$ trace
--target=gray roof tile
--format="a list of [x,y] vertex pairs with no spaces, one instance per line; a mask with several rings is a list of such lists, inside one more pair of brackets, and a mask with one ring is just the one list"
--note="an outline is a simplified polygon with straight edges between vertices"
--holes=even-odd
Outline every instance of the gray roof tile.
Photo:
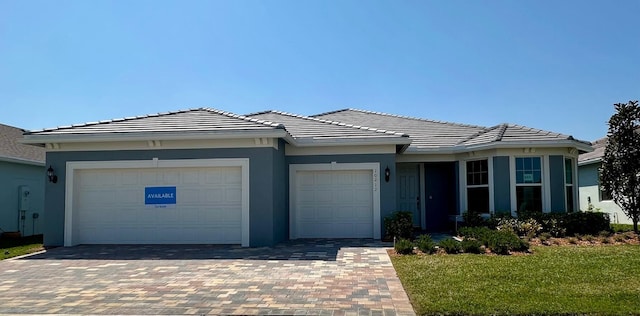
[[268,130],[283,127],[278,124],[209,108],[194,109],[125,118],[94,122],[28,132],[27,135],[51,135],[88,134],[129,133],[162,132],[201,132],[224,131],[253,130]]
[[23,137],[24,130],[14,127],[2,124],[0,124],[0,158],[15,160],[22,160],[31,162],[44,163],[45,159],[45,150],[39,147],[18,143]]
[[[576,140],[572,136],[511,124],[502,124],[491,127],[486,127],[430,120],[355,109],[345,109],[311,116],[313,117],[355,124],[360,124],[372,126],[383,129],[392,129],[409,134],[412,142],[409,148],[415,150],[442,149],[458,147],[488,145],[493,143],[506,144],[518,142],[572,141]],[[587,142],[577,141],[585,144],[590,144]]]
[[578,159],[578,163],[583,164],[593,162],[597,162],[601,160],[604,155],[605,150],[607,143],[608,138],[604,137],[593,142],[592,146],[594,150],[592,152],[580,154]]
[[292,136],[295,139],[374,139],[380,139],[385,138],[390,139],[397,138],[406,139],[407,135],[400,133],[387,130],[382,130],[371,127],[361,126],[357,126],[345,123],[299,115],[295,114],[277,111],[265,111],[246,115],[247,117],[258,118],[262,120],[281,123]]

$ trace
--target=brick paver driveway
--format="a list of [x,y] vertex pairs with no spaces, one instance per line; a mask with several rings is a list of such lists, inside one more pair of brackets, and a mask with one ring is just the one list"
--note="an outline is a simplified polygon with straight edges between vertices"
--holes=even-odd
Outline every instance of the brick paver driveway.
[[228,246],[167,246],[83,246],[51,249],[44,253],[20,259],[0,261],[0,314],[263,314],[384,315],[413,314],[413,310],[385,250],[390,245],[368,240],[307,240],[286,242],[273,248],[256,248],[246,249]]

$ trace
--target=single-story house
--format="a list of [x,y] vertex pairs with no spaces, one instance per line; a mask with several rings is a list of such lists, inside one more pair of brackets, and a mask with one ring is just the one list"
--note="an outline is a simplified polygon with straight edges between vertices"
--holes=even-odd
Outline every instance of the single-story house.
[[252,247],[273,245],[283,240],[303,238],[382,238],[383,219],[398,209],[413,212],[414,226],[433,231],[444,229],[468,209],[483,213],[515,213],[520,209],[549,212],[573,211],[577,205],[577,159],[579,153],[591,151],[589,143],[576,140],[570,136],[512,124],[502,124],[490,127],[451,123],[352,109],[307,116],[271,111],[242,115],[206,108],[187,110],[111,120],[33,131],[25,133],[25,142],[47,148],[46,164],[52,167],[59,181],[46,184],[47,224],[45,234],[45,245],[179,243],[239,244]]
[[596,140],[592,143],[594,150],[591,152],[580,154],[578,161],[579,183],[580,209],[585,210],[591,210],[604,212],[609,214],[611,223],[632,224],[632,221],[612,199],[610,195],[600,186],[600,175],[599,170],[601,166],[607,142],[607,137]]
[[23,137],[24,130],[11,126],[0,124],[0,232],[20,232],[24,237],[42,233],[43,226],[42,217],[44,210],[45,160],[45,152],[44,148],[26,145],[19,142]]

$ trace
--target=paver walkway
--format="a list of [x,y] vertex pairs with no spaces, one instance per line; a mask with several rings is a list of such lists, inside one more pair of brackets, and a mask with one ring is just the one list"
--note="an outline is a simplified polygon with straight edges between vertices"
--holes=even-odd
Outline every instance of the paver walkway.
[[128,246],[83,246],[50,249],[45,253],[20,259],[0,261],[0,314],[212,314],[385,315],[414,315],[413,310],[386,252],[390,244],[367,240],[306,240],[288,242],[272,248],[242,248],[231,246],[186,245]]

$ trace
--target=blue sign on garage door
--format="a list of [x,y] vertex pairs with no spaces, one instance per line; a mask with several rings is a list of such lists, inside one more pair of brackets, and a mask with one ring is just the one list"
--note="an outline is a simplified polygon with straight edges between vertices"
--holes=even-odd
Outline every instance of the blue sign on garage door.
[[145,205],[167,205],[176,204],[176,186],[170,187],[145,187]]

